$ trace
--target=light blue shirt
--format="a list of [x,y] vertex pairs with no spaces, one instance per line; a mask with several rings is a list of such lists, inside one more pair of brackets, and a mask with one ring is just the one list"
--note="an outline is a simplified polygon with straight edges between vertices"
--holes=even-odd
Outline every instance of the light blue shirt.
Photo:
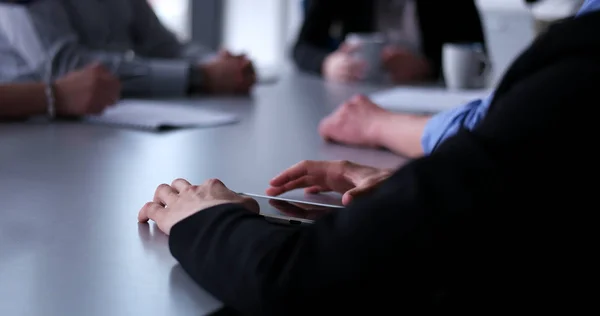
[[[476,127],[479,122],[484,118],[494,96],[492,92],[489,96],[483,99],[473,101],[465,105],[449,110],[440,113],[432,117],[428,122],[425,128],[421,141],[424,152],[427,155],[434,151],[444,140],[456,134],[461,128],[465,128],[471,130]],[[586,0],[577,14],[577,16],[593,11],[600,10],[600,0]]]
[[586,0],[585,2],[580,9],[577,15],[578,16],[586,13],[595,11],[600,10],[600,1],[598,0]]

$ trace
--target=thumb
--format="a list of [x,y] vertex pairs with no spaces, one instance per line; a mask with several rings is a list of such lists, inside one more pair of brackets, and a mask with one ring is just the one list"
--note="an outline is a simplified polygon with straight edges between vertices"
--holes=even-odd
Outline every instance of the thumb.
[[356,187],[352,189],[345,192],[342,197],[342,202],[345,206],[350,204],[354,198],[361,195],[365,193],[366,189],[363,187]]
[[345,206],[346,205],[350,204],[351,201],[357,197],[370,193],[376,187],[378,182],[376,181],[369,181],[365,183],[360,185],[359,185],[354,188],[347,191],[346,191],[342,197],[342,202]]
[[353,196],[351,191],[355,190],[353,189],[344,193],[342,197],[342,203],[344,206],[348,206],[352,201],[353,200]]

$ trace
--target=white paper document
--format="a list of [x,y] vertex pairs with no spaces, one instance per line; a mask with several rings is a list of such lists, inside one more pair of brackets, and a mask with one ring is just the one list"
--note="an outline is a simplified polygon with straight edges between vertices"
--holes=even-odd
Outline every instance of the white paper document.
[[384,108],[393,111],[424,112],[435,113],[454,108],[460,106],[477,99],[483,98],[490,94],[493,90],[475,90],[453,91],[438,87],[398,87],[392,89],[381,91],[371,94],[372,101]]
[[174,101],[136,100],[122,100],[116,105],[106,109],[102,115],[98,116],[89,116],[84,119],[88,122],[157,131],[169,129],[184,128],[195,128],[208,127],[236,123],[238,120],[236,115],[190,106],[181,105]]

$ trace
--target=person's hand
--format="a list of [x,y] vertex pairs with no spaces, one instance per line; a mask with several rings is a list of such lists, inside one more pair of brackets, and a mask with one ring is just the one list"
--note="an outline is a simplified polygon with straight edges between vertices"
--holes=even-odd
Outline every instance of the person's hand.
[[323,61],[322,72],[325,78],[328,80],[340,82],[352,82],[360,80],[363,76],[366,65],[361,61],[351,56],[351,53],[359,47],[345,43],[338,50],[332,53]]
[[374,147],[378,146],[378,141],[376,138],[376,131],[382,120],[384,120],[389,113],[372,102],[366,97],[362,95],[358,95],[343,104],[335,111],[327,117],[322,120],[319,126],[319,133],[325,139],[351,145],[357,145]]
[[256,83],[257,77],[256,71],[253,64],[249,58],[244,54],[234,55],[227,51],[219,52],[223,58],[231,58],[235,59],[239,62],[243,80],[242,79],[242,84],[238,87],[236,92],[241,93],[248,93],[254,84]]
[[305,192],[311,194],[333,191],[343,194],[342,201],[344,205],[348,205],[355,197],[368,193],[392,174],[391,170],[375,168],[356,164],[346,161],[303,161],[293,166],[271,180],[270,185],[271,187],[266,190],[266,194],[272,196],[276,196],[295,189],[305,188]]
[[226,51],[221,51],[215,59],[205,64],[200,66],[204,74],[205,82],[204,90],[210,93],[227,94],[233,94],[248,93],[250,89],[256,82],[256,74],[251,61],[244,55],[233,55]]
[[390,75],[393,82],[399,84],[403,84],[417,82],[425,80],[431,73],[431,68],[428,61],[424,58],[416,55],[404,49],[398,48],[386,47],[383,51],[383,65]]
[[236,203],[241,204],[250,211],[258,213],[259,209],[258,203],[254,200],[248,197],[241,196],[230,190],[220,181],[216,179],[211,179],[200,185],[192,185],[187,180],[181,179],[175,179],[171,185],[161,184],[156,190],[153,201],[145,204],[139,212],[138,217],[138,222],[146,222],[152,219],[163,232],[169,235],[172,227],[177,223],[186,218],[198,212],[220,204]]
[[121,92],[121,84],[118,78],[114,76],[103,66],[99,64],[94,64],[80,70],[72,72],[60,78],[54,83],[56,114],[65,117],[80,116],[103,113],[104,109],[115,104],[119,100]]
[[256,70],[251,60],[244,54],[232,56],[237,59],[241,62],[242,74],[244,79],[240,90],[245,93],[248,93],[252,87],[256,84],[257,79],[257,75]]

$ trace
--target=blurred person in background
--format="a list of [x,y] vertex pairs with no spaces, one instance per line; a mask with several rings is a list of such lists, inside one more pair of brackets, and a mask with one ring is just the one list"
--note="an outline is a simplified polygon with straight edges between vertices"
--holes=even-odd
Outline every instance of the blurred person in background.
[[128,96],[182,96],[200,93],[223,94],[248,93],[256,80],[253,65],[244,55],[234,55],[224,50],[215,55],[197,45],[182,43],[162,24],[146,0],[13,0],[0,3],[0,82],[20,81],[24,78],[42,77],[46,80],[59,77],[93,62],[100,62],[123,81],[123,95]]
[[[476,127],[485,116],[494,94],[491,95],[434,115],[419,115],[403,113],[396,113],[383,109],[365,96],[356,96],[348,100],[322,121],[319,127],[319,132],[324,139],[350,145],[373,147],[383,147],[405,157],[414,158],[430,154],[446,139],[463,129],[471,130]],[[543,1],[530,1],[534,12],[544,13],[546,18],[537,24],[546,26],[538,28],[541,32],[549,25],[576,15],[583,2],[579,0],[547,0]]]
[[[0,121],[21,119],[48,114],[50,106],[53,114],[59,117],[75,117],[98,114],[102,113],[107,107],[115,104],[120,96],[121,86],[119,80],[101,65],[95,64],[67,74],[58,79],[49,87],[44,82],[29,82],[6,84],[0,84]],[[49,100],[48,89],[51,89],[52,101]]]
[[357,48],[343,42],[350,33],[377,33],[383,35],[387,44],[381,57],[385,70],[390,76],[393,82],[400,84],[438,79],[440,74],[442,49],[443,43],[480,43],[484,46],[484,37],[479,13],[473,0],[435,1],[411,0],[360,0],[354,1],[332,0],[307,0],[306,4],[305,17],[297,40],[293,48],[293,60],[301,70],[321,75],[328,80],[346,82],[357,81],[363,78],[364,66],[361,61],[352,57],[352,52]]

